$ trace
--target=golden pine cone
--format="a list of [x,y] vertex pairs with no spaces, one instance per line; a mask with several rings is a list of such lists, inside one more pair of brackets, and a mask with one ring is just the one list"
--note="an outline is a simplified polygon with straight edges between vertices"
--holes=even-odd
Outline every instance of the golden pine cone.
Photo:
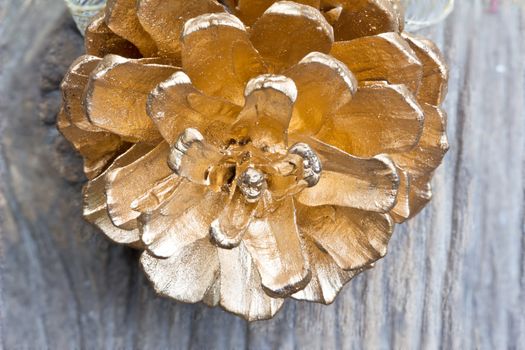
[[200,302],[220,306],[249,320],[270,318],[278,311],[287,297],[330,304],[346,282],[384,256],[395,222],[401,222],[419,212],[431,198],[429,180],[448,149],[444,114],[439,107],[446,95],[447,71],[441,55],[433,42],[402,32],[403,17],[397,2],[392,0],[306,0],[302,1],[232,0],[221,3],[211,0],[138,0],[110,0],[104,14],[93,21],[86,31],[86,54],[73,63],[62,84],[64,102],[58,123],[59,129],[85,158],[85,172],[89,180],[84,189],[84,216],[114,241],[143,249],[141,264],[158,293],[185,302]]

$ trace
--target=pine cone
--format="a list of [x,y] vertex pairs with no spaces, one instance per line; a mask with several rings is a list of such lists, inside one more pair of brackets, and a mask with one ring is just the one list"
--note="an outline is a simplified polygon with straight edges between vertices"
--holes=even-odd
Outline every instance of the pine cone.
[[73,63],[62,84],[64,102],[58,123],[59,129],[85,158],[85,172],[89,180],[84,189],[84,217],[102,230],[113,241],[143,249],[141,265],[158,293],[185,302],[205,302],[252,320],[272,318],[287,297],[330,304],[346,282],[384,256],[394,225],[418,213],[431,198],[429,180],[446,152],[445,116],[439,107],[446,95],[447,71],[435,44],[401,31],[403,19],[398,5],[389,0],[306,0],[302,2],[250,0],[218,2],[210,0],[142,0],[138,1],[114,0],[109,2],[104,14],[93,21],[86,31],[86,54]]

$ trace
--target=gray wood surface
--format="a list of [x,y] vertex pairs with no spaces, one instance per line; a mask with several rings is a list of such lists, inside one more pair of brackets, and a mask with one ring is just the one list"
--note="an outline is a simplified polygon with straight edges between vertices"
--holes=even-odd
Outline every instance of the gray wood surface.
[[211,309],[202,305],[182,305],[155,296],[137,265],[138,252],[108,243],[96,230],[81,220],[80,195],[82,180],[80,161],[52,125],[59,105],[58,83],[70,62],[82,52],[82,42],[60,0],[0,0],[0,348],[11,349],[245,349],[525,349],[525,167],[525,5],[523,1],[501,0],[497,12],[488,12],[488,1],[460,0],[454,14],[444,23],[424,32],[439,43],[451,65],[450,92],[445,106],[449,114],[450,152],[435,178],[435,200],[417,219],[398,227],[387,257],[347,286],[333,305],[325,306],[289,301],[274,320],[249,324],[218,309]]

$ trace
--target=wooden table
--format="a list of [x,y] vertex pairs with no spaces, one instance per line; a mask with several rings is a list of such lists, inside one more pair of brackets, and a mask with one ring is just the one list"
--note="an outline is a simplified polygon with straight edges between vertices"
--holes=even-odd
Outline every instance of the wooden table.
[[525,207],[524,203],[525,99],[525,6],[522,1],[502,0],[496,12],[488,11],[489,1],[461,0],[447,22],[424,32],[438,42],[451,65],[450,91],[446,104],[451,149],[436,177],[434,202],[416,219],[398,227],[387,257],[347,286],[333,305],[327,306],[289,301],[274,320],[249,324],[230,314],[201,305],[182,305],[155,296],[137,265],[138,252],[109,243],[93,228],[81,220],[80,194],[82,181],[80,161],[52,125],[60,102],[57,86],[69,63],[82,52],[82,41],[60,0],[0,0],[0,244],[0,343],[6,349],[168,349],[233,349],[242,348],[265,349],[384,349],[525,349]]

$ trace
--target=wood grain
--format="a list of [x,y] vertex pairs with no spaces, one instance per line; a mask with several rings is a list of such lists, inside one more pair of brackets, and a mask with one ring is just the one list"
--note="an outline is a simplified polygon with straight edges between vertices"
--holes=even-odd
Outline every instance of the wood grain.
[[182,305],[155,296],[137,265],[138,252],[111,244],[81,219],[80,194],[82,179],[80,162],[53,126],[60,99],[57,86],[68,65],[82,50],[82,41],[60,0],[0,0],[0,344],[6,349],[243,349],[525,349],[525,48],[524,5],[510,0],[502,0],[498,12],[488,12],[488,0],[457,1],[457,9],[445,23],[426,31],[443,50],[451,65],[450,91],[445,105],[449,115],[450,152],[435,178],[435,200],[417,219],[398,227],[387,257],[348,285],[333,304],[328,307],[300,302],[288,302],[276,319],[249,324],[220,310],[200,305]]

